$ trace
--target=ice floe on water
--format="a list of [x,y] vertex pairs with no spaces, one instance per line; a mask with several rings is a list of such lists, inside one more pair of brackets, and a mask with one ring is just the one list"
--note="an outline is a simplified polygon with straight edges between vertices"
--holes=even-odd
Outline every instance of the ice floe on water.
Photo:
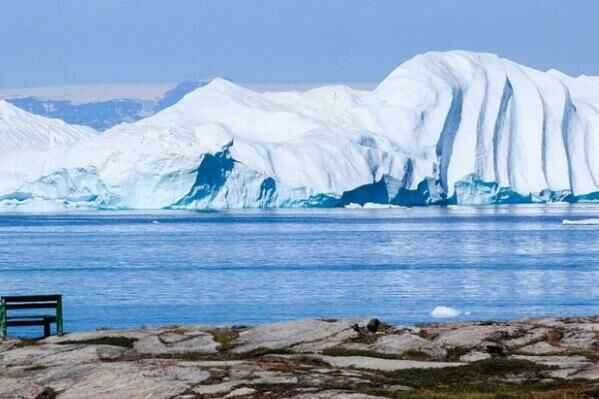
[[451,307],[443,306],[437,306],[432,310],[431,315],[432,317],[437,318],[454,318],[459,316],[463,313],[459,310]]
[[396,205],[389,204],[371,203],[370,202],[363,204],[363,205],[355,203],[351,203],[345,206],[346,209],[381,209],[400,208],[404,208],[404,207]]
[[588,219],[577,219],[579,220],[564,219],[562,222],[563,225],[599,225],[599,218],[592,218]]

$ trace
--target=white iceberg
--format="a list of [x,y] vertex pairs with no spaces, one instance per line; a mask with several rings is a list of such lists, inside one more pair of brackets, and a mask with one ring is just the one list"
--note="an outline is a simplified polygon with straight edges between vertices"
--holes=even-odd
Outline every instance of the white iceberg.
[[459,316],[463,313],[462,312],[458,310],[451,307],[441,306],[437,306],[432,310],[431,315],[434,318],[454,318]]
[[352,203],[363,205],[367,203],[402,205],[599,201],[599,78],[582,76],[575,79],[555,71],[541,72],[493,55],[457,51],[421,54],[401,65],[372,91],[361,91],[342,86],[329,86],[303,92],[257,93],[219,78],[194,91],[174,105],[146,119],[130,124],[121,124],[100,135],[89,130],[28,114],[0,101],[0,143],[11,142],[0,147],[0,203],[13,207],[28,201],[58,201],[69,207],[150,209],[167,208],[178,209],[288,207],[342,207]]
[[599,225],[599,218],[592,218],[590,219],[579,219],[575,220],[565,219],[562,222],[562,224],[567,225]]

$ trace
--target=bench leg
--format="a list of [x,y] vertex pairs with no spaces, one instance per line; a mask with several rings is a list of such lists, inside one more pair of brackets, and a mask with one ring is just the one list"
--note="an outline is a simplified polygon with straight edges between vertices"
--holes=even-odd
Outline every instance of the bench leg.
[[7,313],[5,300],[2,298],[0,302],[0,338],[4,340],[7,336]]
[[63,336],[64,332],[63,315],[63,311],[62,296],[61,296],[58,301],[56,311],[56,323],[57,335],[59,336]]
[[44,324],[44,338],[46,338],[50,336],[51,334],[51,324],[49,321],[45,321]]

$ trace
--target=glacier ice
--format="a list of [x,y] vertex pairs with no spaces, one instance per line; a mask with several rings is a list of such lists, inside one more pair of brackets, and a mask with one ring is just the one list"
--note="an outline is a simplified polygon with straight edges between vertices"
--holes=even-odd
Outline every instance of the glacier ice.
[[343,86],[327,86],[303,92],[255,92],[218,78],[185,96],[182,100],[145,120],[117,125],[100,136],[90,129],[32,115],[0,100],[0,207],[12,208],[42,201],[61,204],[65,207],[113,209],[178,209],[282,207],[341,207],[374,203],[392,205],[476,204],[599,201],[599,78],[583,76],[574,78],[555,71],[540,72],[491,54],[456,51],[418,55],[400,66],[372,91],[362,91]]

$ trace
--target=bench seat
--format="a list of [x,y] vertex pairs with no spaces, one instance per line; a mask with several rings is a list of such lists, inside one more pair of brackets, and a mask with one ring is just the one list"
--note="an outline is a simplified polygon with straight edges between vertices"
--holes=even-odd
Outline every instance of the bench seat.
[[58,319],[54,316],[16,316],[14,317],[8,317],[6,323],[8,327],[15,326],[34,326],[43,325],[46,323],[54,323]]

